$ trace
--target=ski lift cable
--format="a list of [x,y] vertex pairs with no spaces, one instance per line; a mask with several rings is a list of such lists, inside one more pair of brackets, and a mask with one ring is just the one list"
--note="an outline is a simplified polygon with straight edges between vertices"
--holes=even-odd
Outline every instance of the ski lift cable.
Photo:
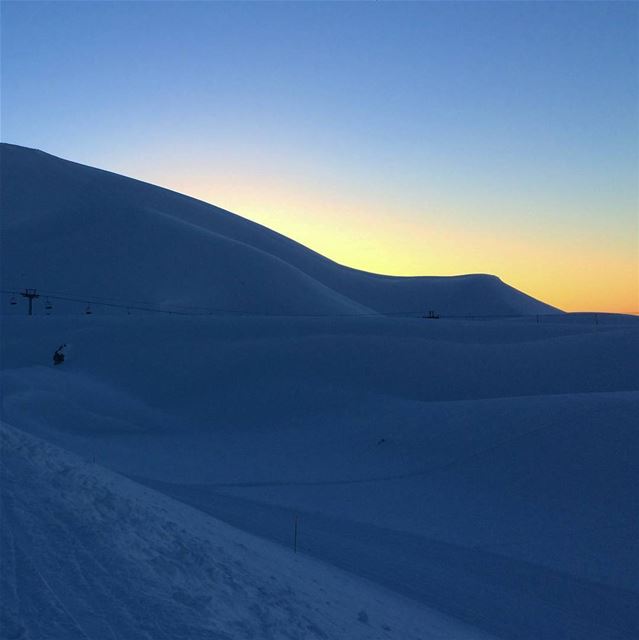
[[[399,317],[419,319],[424,317],[424,309],[357,314],[353,313],[335,314],[290,314],[280,313],[272,314],[247,310],[214,307],[177,305],[169,307],[158,307],[140,300],[132,305],[130,300],[90,295],[79,297],[51,291],[42,291],[41,295],[46,296],[49,303],[51,299],[72,302],[84,303],[90,305],[139,311],[187,316],[200,316],[214,314],[225,316],[238,316],[284,318],[361,318],[368,317],[372,318]],[[467,314],[437,314],[440,318],[455,319],[466,319],[470,318],[481,319],[516,318],[534,317],[541,314]],[[16,289],[0,289],[1,293],[10,294],[15,299]]]
[[[346,318],[376,317],[396,316],[419,317],[423,316],[423,310],[413,310],[389,312],[380,312],[361,314],[350,313],[338,314],[287,314],[277,313],[273,314],[249,310],[215,307],[176,305],[158,308],[146,303],[141,303],[145,306],[131,304],[126,300],[121,300],[120,304],[113,302],[94,302],[99,299],[107,300],[96,296],[85,296],[78,298],[68,295],[53,294],[49,293],[49,297],[59,300],[81,302],[90,302],[99,306],[163,313],[170,313],[191,316],[197,316],[211,314],[242,316],[273,317],[286,317],[329,318],[333,317]],[[199,311],[199,313],[192,312]],[[117,300],[112,298],[108,299]]]
[[[46,295],[51,299],[74,302],[94,304],[98,306],[162,313],[170,313],[179,315],[196,316],[214,313],[222,315],[240,315],[264,317],[306,317],[310,318],[339,317],[377,317],[387,315],[402,315],[421,314],[421,311],[393,312],[389,314],[378,313],[364,314],[271,314],[239,309],[228,309],[216,307],[201,307],[175,306],[158,308],[147,303],[131,304],[126,300],[121,300],[119,304],[115,302],[102,302],[97,300],[118,300],[114,298],[102,298],[95,296],[83,296],[82,298],[69,295],[63,295],[55,292],[43,291],[41,295]],[[188,312],[188,310],[196,310],[201,313]]]

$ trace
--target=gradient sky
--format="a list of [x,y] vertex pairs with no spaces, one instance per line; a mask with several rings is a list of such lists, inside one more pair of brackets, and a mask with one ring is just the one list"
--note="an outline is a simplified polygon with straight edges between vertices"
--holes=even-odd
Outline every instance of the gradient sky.
[[639,4],[618,2],[513,3],[409,3],[1,2],[2,139],[178,190],[231,210],[281,232],[343,264],[378,272],[406,275],[442,275],[477,272],[492,273],[528,293],[567,310],[639,311]]

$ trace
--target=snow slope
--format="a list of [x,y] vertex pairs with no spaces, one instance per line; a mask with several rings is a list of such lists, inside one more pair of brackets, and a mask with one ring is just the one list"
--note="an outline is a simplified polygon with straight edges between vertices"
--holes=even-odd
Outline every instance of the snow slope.
[[[3,295],[0,353],[3,427],[1,552],[2,638],[432,638],[495,637],[508,640],[635,640],[639,635],[639,431],[639,321],[624,315],[562,314],[489,276],[398,278],[363,273],[336,264],[282,236],[221,209],[157,187],[11,145],[1,145],[2,288],[33,286],[57,296],[50,317],[39,299],[33,318]],[[65,364],[54,368],[51,355],[62,342],[68,345]],[[293,517],[299,521],[299,554],[290,553]],[[437,321],[405,316],[430,309],[449,317]],[[64,297],[91,301],[96,314],[83,315],[84,304]],[[160,307],[173,315],[140,311],[137,307]]]
[[340,314],[426,312],[429,308],[448,315],[497,315],[550,313],[556,310],[487,275],[403,278],[371,274],[340,266],[295,242],[268,229],[219,208],[155,186],[53,157],[38,151],[2,143],[0,165],[3,250],[2,275],[3,288],[33,287],[74,297],[124,300],[168,308],[199,307],[267,314]]
[[486,636],[389,592],[233,529],[194,510],[8,426],[0,425],[2,440],[1,526],[2,552],[0,635],[4,638],[91,639],[160,639],[175,640],[258,638],[270,639],[381,638],[414,639],[481,638]]
[[[13,425],[72,450],[240,528],[289,546],[293,514],[300,518],[300,550],[497,637],[530,640],[635,638],[639,629],[639,501],[633,488],[639,481],[639,326],[636,319],[561,315],[537,321],[434,321],[388,318],[196,318],[143,316],[4,318],[3,373],[4,418]],[[72,346],[67,363],[55,368],[49,364],[53,346],[64,341]]]

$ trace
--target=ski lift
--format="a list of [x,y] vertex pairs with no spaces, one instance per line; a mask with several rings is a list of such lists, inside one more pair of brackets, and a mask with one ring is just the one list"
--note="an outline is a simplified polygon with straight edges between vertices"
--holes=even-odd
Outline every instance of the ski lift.
[[10,305],[13,306],[17,305],[17,301],[15,296],[13,294],[10,299]]
[[50,311],[53,309],[53,306],[48,297],[45,302],[45,310]]
[[87,306],[85,310],[85,314],[87,315],[91,315],[92,313],[91,307],[88,303]]

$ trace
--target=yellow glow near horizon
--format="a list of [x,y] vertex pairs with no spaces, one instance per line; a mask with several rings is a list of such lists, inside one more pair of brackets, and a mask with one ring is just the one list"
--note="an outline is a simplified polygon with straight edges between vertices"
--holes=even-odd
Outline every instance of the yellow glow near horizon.
[[536,298],[566,311],[593,311],[627,313],[639,313],[639,264],[636,238],[627,238],[624,245],[606,246],[597,236],[563,234],[507,228],[487,231],[479,222],[471,228],[455,223],[455,212],[444,212],[436,222],[418,220],[407,215],[403,205],[394,209],[383,203],[345,201],[343,195],[276,182],[269,176],[223,176],[216,179],[172,174],[160,182],[155,175],[151,181],[222,207],[274,230],[341,264],[371,272],[392,275],[455,275],[469,273],[490,273],[498,276],[506,283]]
[[548,245],[532,244],[519,237],[501,235],[469,233],[462,229],[430,227],[416,223],[399,222],[391,217],[372,229],[365,221],[349,219],[338,212],[321,223],[301,219],[293,212],[247,206],[242,208],[247,217],[292,238],[323,255],[341,264],[371,272],[392,275],[452,275],[468,273],[490,273],[498,276],[508,284],[552,305],[568,311],[583,311],[596,310],[625,313],[637,313],[639,309],[638,265],[632,257],[604,251],[595,246],[567,248],[554,241]]

